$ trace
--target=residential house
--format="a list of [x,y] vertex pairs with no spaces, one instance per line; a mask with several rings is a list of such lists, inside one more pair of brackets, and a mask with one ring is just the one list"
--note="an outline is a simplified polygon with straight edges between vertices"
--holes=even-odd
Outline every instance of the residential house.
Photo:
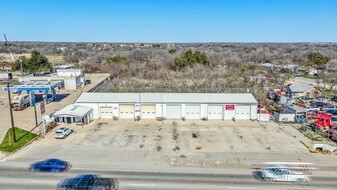
[[295,82],[295,83],[288,86],[287,90],[287,94],[292,97],[294,98],[298,97],[302,97],[311,98],[316,94],[318,90],[314,88],[314,86],[313,84],[309,84],[301,82]]

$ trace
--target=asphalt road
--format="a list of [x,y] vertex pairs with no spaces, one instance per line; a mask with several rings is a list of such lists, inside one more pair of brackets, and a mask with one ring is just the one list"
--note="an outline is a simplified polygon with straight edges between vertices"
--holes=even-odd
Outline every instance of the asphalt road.
[[36,173],[27,171],[28,165],[22,164],[18,165],[14,163],[1,162],[0,167],[0,190],[17,190],[19,189],[42,190],[56,189],[58,182],[65,178],[73,177],[79,174],[91,173],[94,174],[99,174],[103,177],[114,177],[119,179],[120,183],[120,190],[151,190],[170,189],[174,190],[183,189],[203,190],[208,189],[216,190],[233,189],[247,190],[254,189],[302,189],[336,189],[337,185],[337,175],[326,174],[314,175],[313,180],[310,184],[304,186],[287,183],[280,183],[264,184],[257,180],[251,175],[252,171],[248,170],[240,173],[236,172],[224,172],[218,173],[200,172],[154,171],[118,171],[77,168],[73,168],[69,171],[64,173]]

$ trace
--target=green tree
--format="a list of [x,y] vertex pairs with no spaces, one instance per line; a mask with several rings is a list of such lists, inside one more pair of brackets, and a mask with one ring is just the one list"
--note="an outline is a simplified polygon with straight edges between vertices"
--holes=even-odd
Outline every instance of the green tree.
[[177,50],[175,49],[171,49],[170,48],[169,53],[172,54],[176,53]]
[[108,62],[111,63],[122,63],[127,65],[129,64],[129,60],[125,57],[118,55],[114,56],[113,56],[107,59]]
[[302,64],[307,72],[311,69],[324,69],[326,65],[331,59],[331,58],[320,53],[316,52],[313,52],[309,54],[308,53],[307,60],[302,62]]
[[52,65],[49,61],[47,57],[43,55],[39,52],[37,51],[33,51],[30,58],[22,57],[20,57],[20,59],[14,62],[13,67],[12,65],[12,70],[20,70],[20,60],[22,61],[23,71],[26,73],[37,74],[46,73],[50,73],[52,70]]
[[209,65],[209,60],[206,54],[199,51],[195,51],[194,53],[191,49],[189,50],[188,50],[183,54],[179,57],[175,59],[174,63],[176,68],[179,69],[196,65],[200,65],[207,66]]

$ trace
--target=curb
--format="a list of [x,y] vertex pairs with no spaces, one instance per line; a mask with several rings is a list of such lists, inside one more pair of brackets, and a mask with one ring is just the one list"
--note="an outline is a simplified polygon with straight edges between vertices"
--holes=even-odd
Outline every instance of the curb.
[[7,157],[19,151],[29,145],[38,138],[41,136],[39,135],[36,136],[36,137],[31,140],[21,147],[12,152],[8,153],[4,152],[1,152],[6,155],[0,159],[4,160],[6,157]]

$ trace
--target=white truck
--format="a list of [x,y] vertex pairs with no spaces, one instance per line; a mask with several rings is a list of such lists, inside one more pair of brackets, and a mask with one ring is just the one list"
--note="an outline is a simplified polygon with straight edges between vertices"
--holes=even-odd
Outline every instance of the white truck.
[[304,184],[308,184],[312,179],[310,170],[308,170],[304,168],[285,168],[273,167],[269,167],[267,168],[263,168],[259,169],[256,173],[257,177],[264,183],[279,182],[289,182],[298,184],[302,185]]
[[30,98],[28,94],[21,94],[23,95],[19,95],[14,97],[12,102],[12,106],[13,110],[17,111],[22,110],[30,106]]

